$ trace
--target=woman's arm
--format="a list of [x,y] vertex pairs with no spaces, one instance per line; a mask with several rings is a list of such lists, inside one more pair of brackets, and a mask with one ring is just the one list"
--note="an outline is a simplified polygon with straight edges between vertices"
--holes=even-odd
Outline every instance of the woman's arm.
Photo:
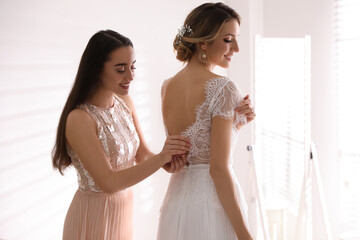
[[76,109],[71,112],[68,117],[67,120],[65,133],[67,142],[81,160],[81,161],[96,183],[103,191],[111,193],[116,192],[134,185],[143,180],[155,172],[161,167],[168,162],[171,161],[172,155],[185,153],[188,149],[186,139],[181,136],[172,136],[167,139],[163,149],[159,154],[155,155],[146,161],[140,163],[132,167],[118,171],[113,171],[100,142],[97,136],[96,128],[96,124],[89,114],[82,110]]
[[141,128],[140,124],[135,108],[134,104],[130,96],[128,95],[123,95],[121,96],[120,96],[124,101],[131,111],[131,113],[136,130],[140,140],[140,143],[139,148],[136,155],[136,163],[139,163],[144,161],[156,155],[151,151],[146,143],[143,132]]
[[239,240],[247,240],[252,239],[246,226],[238,203],[234,185],[229,168],[229,162],[231,147],[231,135],[233,120],[231,119],[227,120],[219,116],[213,118],[211,129],[210,161],[210,174],[214,182],[219,198],[224,209],[230,220]]

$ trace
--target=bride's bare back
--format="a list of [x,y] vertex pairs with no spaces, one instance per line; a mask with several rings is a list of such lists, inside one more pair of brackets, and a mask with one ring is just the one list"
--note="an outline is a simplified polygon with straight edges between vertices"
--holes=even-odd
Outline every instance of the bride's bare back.
[[205,84],[208,80],[217,76],[212,73],[188,74],[181,72],[180,73],[169,79],[164,83],[162,91],[162,105],[163,119],[169,135],[178,134],[182,133],[184,130],[196,121],[196,108],[205,101]]

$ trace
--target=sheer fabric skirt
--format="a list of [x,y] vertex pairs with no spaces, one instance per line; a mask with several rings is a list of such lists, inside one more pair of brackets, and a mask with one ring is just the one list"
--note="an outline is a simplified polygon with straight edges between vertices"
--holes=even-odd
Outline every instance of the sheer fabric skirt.
[[[237,238],[230,221],[225,212],[218,197],[215,186],[209,172],[209,164],[200,164],[196,165],[191,165],[172,175],[164,201],[161,209],[157,240],[237,240]],[[232,172],[233,181],[236,189],[237,199],[241,209],[244,220],[247,225],[247,204],[234,173]]]
[[125,190],[111,194],[106,193],[86,192],[79,190],[77,190],[67,213],[64,225],[63,234],[63,239],[66,240],[97,240],[101,239],[112,240],[131,240],[133,237],[133,221],[132,217],[133,207],[133,194],[131,189],[127,189]]

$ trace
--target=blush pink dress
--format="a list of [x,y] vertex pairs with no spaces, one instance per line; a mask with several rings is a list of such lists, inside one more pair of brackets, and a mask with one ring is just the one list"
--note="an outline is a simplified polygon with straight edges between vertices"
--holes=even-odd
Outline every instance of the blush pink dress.
[[[130,188],[111,194],[103,192],[101,188],[96,184],[90,174],[84,167],[81,161],[72,149],[68,145],[67,149],[73,165],[77,171],[79,187],[72,201],[66,216],[63,232],[63,239],[86,240],[98,240],[102,239],[113,240],[129,240],[133,238],[133,221],[132,217],[133,207],[133,194]],[[102,108],[86,103],[79,106],[79,108],[87,112],[95,121],[97,125],[97,135],[107,156],[113,171],[118,171],[135,165],[135,157],[139,144],[139,138],[136,131],[130,111],[123,100],[115,96],[113,108],[107,109]]]

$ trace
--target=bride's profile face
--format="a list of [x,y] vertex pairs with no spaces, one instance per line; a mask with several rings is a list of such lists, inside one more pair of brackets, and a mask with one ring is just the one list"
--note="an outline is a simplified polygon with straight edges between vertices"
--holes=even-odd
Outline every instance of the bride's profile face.
[[219,66],[225,68],[229,68],[232,58],[235,53],[239,52],[238,41],[237,43],[237,38],[239,34],[239,30],[240,26],[236,19],[232,19],[224,24],[220,30],[218,35],[211,44],[206,43],[206,54],[208,63],[213,66]]

